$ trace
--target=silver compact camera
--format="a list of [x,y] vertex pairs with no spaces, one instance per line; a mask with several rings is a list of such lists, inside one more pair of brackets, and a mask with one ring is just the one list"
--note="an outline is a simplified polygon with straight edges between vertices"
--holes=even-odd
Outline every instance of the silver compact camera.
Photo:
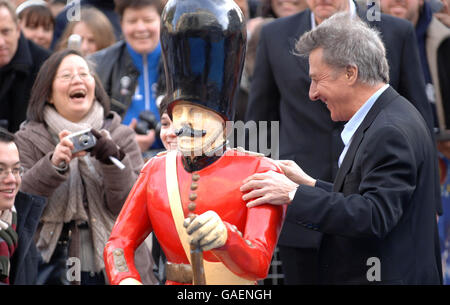
[[82,151],[86,151],[95,146],[96,144],[96,139],[94,135],[92,134],[90,129],[86,129],[72,134],[66,137],[74,144],[74,148],[72,151],[73,154]]

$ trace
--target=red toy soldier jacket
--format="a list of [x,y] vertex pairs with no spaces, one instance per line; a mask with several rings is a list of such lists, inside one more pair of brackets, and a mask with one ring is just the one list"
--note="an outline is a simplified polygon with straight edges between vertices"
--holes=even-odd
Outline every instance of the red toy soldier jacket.
[[[201,170],[190,173],[184,169],[181,154],[176,156],[176,170],[183,215],[184,219],[190,212],[188,205],[195,203],[195,214],[199,215],[209,210],[215,211],[221,218],[227,228],[228,237],[225,246],[204,252],[204,262],[220,262],[236,276],[254,282],[267,276],[272,256],[284,218],[287,206],[264,205],[248,208],[242,198],[243,194],[240,190],[243,180],[252,174],[266,172],[271,170],[281,173],[279,167],[270,159],[236,151],[232,149],[225,152],[218,160]],[[111,284],[118,284],[124,279],[130,277],[140,281],[140,277],[134,265],[134,253],[136,249],[153,230],[166,256],[168,263],[174,266],[189,266],[189,259],[180,239],[171,210],[166,182],[166,154],[152,158],[144,167],[128,197],[112,231],[104,252],[106,270]],[[188,283],[181,280],[176,281],[168,275],[166,284]],[[206,274],[206,284],[211,282]],[[221,284],[234,284],[225,281]],[[220,274],[215,275],[220,278]]]

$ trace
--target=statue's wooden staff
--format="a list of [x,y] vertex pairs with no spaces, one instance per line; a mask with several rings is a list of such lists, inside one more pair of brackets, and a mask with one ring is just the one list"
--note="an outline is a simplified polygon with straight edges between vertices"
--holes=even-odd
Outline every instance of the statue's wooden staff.
[[[191,264],[192,268],[193,278],[193,285],[206,285],[206,282],[203,261],[203,252],[195,245],[191,244],[190,247]],[[191,214],[189,216],[191,223],[197,215]]]

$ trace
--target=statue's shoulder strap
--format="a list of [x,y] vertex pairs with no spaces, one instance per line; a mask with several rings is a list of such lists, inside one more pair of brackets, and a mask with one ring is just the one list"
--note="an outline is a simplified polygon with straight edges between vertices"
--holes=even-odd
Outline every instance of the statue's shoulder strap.
[[264,157],[265,155],[261,153],[245,150],[245,149],[241,147],[238,147],[233,149],[239,153],[252,156],[260,157]]
[[167,151],[162,151],[156,154],[156,156],[160,157],[166,155],[167,155],[168,151],[166,150]]
[[167,153],[166,158],[166,182],[169,200],[169,204],[176,228],[182,245],[186,255],[190,262],[190,247],[188,243],[188,238],[183,226],[183,222],[185,217],[183,212],[180,194],[179,189],[177,173],[177,151],[175,150]]

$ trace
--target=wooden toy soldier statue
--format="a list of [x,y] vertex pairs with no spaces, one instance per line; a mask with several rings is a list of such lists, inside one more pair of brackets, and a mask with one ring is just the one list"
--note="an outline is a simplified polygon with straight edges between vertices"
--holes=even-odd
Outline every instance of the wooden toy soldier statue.
[[252,174],[270,171],[282,172],[272,160],[253,153],[227,148],[226,141],[227,132],[226,121],[232,121],[234,116],[234,96],[238,88],[244,59],[246,40],[245,22],[242,13],[233,0],[169,0],[162,15],[161,42],[167,85],[168,113],[171,117],[178,137],[178,151],[162,153],[152,159],[145,165],[118,218],[104,252],[107,273],[111,284],[140,284],[140,277],[134,265],[134,251],[153,230],[167,258],[166,272],[167,284],[253,284],[266,277],[285,213],[285,206],[264,205],[253,208],[247,208],[240,188],[242,181]]

